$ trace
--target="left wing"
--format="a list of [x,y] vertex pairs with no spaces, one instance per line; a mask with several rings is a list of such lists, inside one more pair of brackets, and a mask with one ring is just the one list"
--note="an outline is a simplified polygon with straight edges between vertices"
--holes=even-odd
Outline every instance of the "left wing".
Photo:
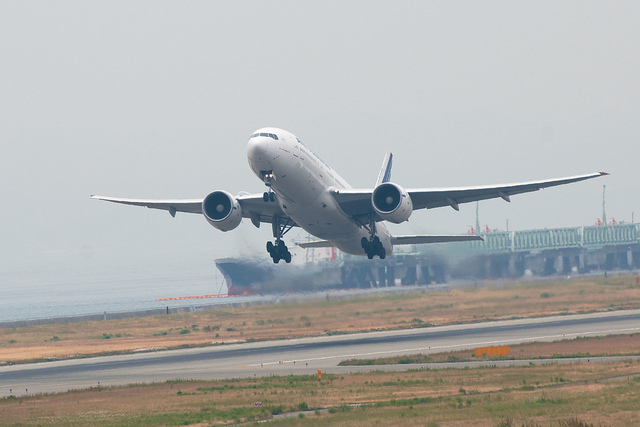
[[445,243],[443,242],[455,242],[484,240],[481,236],[477,235],[468,234],[466,235],[415,235],[395,236],[391,236],[391,242],[393,245],[416,244]]
[[[456,188],[406,189],[412,200],[414,210],[449,206],[459,211],[459,204],[494,198],[501,198],[510,203],[510,196],[518,194],[536,191],[545,188],[576,182],[607,175],[605,171],[590,174],[547,180],[489,186],[460,187]],[[344,212],[349,216],[358,217],[372,214],[374,212],[371,202],[372,189],[358,190],[354,189],[336,190],[331,193]]]
[[[276,216],[285,221],[289,221],[290,225],[297,226],[282,210],[277,203],[270,203],[264,202],[262,194],[256,194],[250,195],[237,195],[237,199],[242,209],[242,217],[251,219],[252,223],[258,228],[261,223],[272,223],[272,219]],[[123,204],[146,207],[154,209],[167,210],[173,218],[177,212],[202,214],[202,203],[203,199],[173,200],[133,199],[108,197],[91,195],[90,198],[106,201]]]
[[411,198],[415,209],[432,208],[446,206],[450,206],[459,211],[458,204],[500,197],[510,203],[510,196],[513,195],[536,191],[542,189],[581,181],[610,174],[603,172],[594,173],[570,177],[549,180],[491,186],[466,187],[460,188],[428,189],[421,189],[407,190]]

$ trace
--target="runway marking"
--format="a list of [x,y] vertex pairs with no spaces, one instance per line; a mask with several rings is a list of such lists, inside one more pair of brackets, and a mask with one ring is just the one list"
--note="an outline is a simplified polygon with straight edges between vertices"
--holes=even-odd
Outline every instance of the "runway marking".
[[593,335],[609,335],[640,331],[640,327],[632,328],[598,331],[591,331],[561,334],[544,336],[498,340],[478,342],[474,343],[457,344],[442,346],[433,346],[372,352],[318,357],[305,359],[287,360],[280,360],[272,362],[265,362],[257,364],[248,365],[254,367],[274,365],[282,365],[286,363],[303,362],[307,362],[332,359],[347,359],[351,358],[373,356],[387,354],[392,354],[412,352],[418,352],[428,350],[444,350],[459,347],[467,347],[471,348],[489,345],[511,343],[517,342],[547,340],[555,338],[563,338]]

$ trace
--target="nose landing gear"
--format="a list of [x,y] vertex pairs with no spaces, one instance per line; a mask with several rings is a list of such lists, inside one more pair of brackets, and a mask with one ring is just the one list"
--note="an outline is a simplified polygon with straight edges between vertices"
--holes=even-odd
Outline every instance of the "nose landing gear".
[[276,198],[275,193],[273,192],[271,187],[272,183],[276,178],[274,172],[271,170],[267,171],[263,169],[260,173],[262,177],[264,184],[268,187],[268,191],[263,193],[263,202],[275,202]]
[[266,202],[275,202],[275,194],[274,192],[270,190],[271,191],[265,192],[263,194],[263,201]]

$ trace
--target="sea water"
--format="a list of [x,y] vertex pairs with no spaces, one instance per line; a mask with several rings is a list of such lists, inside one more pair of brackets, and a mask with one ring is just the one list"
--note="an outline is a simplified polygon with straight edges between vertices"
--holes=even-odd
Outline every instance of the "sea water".
[[0,270],[0,322],[108,313],[175,307],[196,306],[252,300],[257,298],[243,297],[194,299],[171,301],[157,301],[157,299],[190,296],[199,296],[226,293],[227,289],[222,276],[212,262],[208,265],[196,266],[156,265],[149,263],[132,263],[128,265],[108,266],[83,265],[65,266],[42,266],[28,269]]

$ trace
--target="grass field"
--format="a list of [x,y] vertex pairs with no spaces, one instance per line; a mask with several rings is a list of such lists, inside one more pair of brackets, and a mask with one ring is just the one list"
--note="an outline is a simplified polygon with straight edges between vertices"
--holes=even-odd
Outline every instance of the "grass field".
[[[58,394],[0,399],[0,425],[218,425],[269,419],[279,425],[320,425],[369,426],[414,425],[447,426],[480,425],[494,426],[603,425],[640,425],[640,363],[625,359],[609,363],[578,362],[569,364],[531,365],[524,367],[428,370],[411,368],[410,361],[441,361],[478,360],[469,350],[424,356],[416,355],[381,361],[360,361],[356,363],[407,363],[407,372],[375,372],[346,375],[300,376],[290,376],[214,381],[178,381],[149,385],[92,389]],[[373,330],[408,328],[509,318],[640,308],[640,292],[635,276],[608,278],[581,278],[561,282],[500,286],[483,286],[475,289],[347,299],[312,301],[239,308],[223,312],[204,312],[110,321],[41,326],[0,331],[0,359],[6,363],[134,351],[141,349],[209,345],[213,342],[274,339]],[[640,354],[640,334],[514,345],[508,358],[529,359],[557,357]]]
[[320,381],[316,376],[287,376],[217,381],[173,381],[161,384],[94,389],[58,394],[0,400],[0,424],[39,425],[213,425],[272,419],[280,414],[293,414],[292,418],[275,420],[277,425],[310,425],[389,426],[406,425],[457,426],[470,425],[557,425],[561,422],[579,421],[595,425],[640,425],[640,363],[628,359],[613,363],[587,363],[499,368],[422,370],[416,369],[403,372],[376,372],[345,375],[324,375]]

